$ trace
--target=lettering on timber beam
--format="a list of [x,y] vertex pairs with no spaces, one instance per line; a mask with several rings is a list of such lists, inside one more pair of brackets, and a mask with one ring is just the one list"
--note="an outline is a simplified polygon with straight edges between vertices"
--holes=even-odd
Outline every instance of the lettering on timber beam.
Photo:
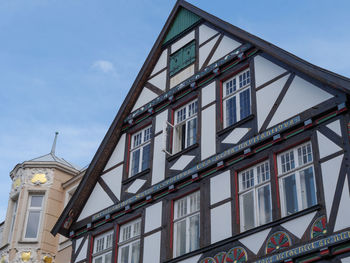
[[330,236],[326,238],[321,239],[314,242],[303,245],[287,251],[279,253],[274,255],[254,262],[255,263],[273,263],[283,261],[287,259],[303,255],[303,254],[307,254],[313,251],[317,251],[321,248],[325,247],[346,241],[350,239],[350,231],[346,231],[341,233]]

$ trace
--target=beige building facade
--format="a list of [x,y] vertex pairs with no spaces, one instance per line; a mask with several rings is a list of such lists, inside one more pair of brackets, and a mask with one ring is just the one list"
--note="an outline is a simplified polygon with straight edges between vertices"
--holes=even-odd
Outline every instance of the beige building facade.
[[55,155],[55,141],[51,151],[49,154],[16,165],[10,173],[12,184],[9,196],[8,207],[5,221],[1,224],[2,233],[0,236],[0,263],[15,262],[41,262],[52,263],[69,262],[71,255],[71,242],[67,239],[61,236],[52,236],[50,232],[67,202],[72,195],[82,176],[83,172],[65,160]]

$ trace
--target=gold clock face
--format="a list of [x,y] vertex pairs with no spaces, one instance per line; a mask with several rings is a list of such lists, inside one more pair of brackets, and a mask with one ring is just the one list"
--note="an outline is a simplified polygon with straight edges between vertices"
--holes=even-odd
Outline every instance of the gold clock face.
[[28,262],[29,261],[31,256],[31,252],[22,252],[21,254],[21,258],[23,262]]
[[38,183],[43,184],[47,182],[47,179],[46,174],[42,173],[39,173],[35,174],[31,180],[32,183]]

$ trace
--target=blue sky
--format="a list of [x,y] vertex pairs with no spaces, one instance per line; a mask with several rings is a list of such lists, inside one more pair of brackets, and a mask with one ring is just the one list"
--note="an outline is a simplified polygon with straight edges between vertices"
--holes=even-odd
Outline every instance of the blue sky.
[[[174,0],[136,0],[132,1],[120,0],[0,0],[0,7],[0,190],[0,221],[4,220],[11,183],[9,174],[16,164],[50,152],[55,130],[60,132],[57,145],[56,154],[81,167],[87,165],[92,158],[165,22],[175,2]],[[350,43],[349,1],[325,1],[321,0],[293,1],[243,1],[223,0],[218,1],[200,0],[190,0],[189,2],[290,52],[317,65],[346,76],[350,77],[350,54],[348,50]]]

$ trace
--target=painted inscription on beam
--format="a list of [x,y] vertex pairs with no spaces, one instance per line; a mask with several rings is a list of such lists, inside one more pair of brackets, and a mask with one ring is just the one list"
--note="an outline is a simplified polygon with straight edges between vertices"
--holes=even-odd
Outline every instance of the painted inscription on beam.
[[256,263],[272,263],[284,261],[284,260],[300,256],[305,254],[309,254],[310,252],[317,251],[324,247],[325,247],[346,241],[350,239],[350,231],[346,231],[341,233],[330,236],[326,238],[321,239],[314,242],[303,245],[290,250],[285,251],[269,257],[253,262]]
[[112,206],[92,216],[92,220],[95,221],[99,219],[104,217],[105,215],[113,213],[120,210],[125,207],[145,198],[146,197],[166,188],[186,178],[207,168],[212,165],[238,153],[256,144],[266,140],[276,135],[293,126],[294,126],[300,122],[300,115],[293,118],[262,133],[239,144],[221,153],[206,160],[175,176],[157,184],[141,193],[137,194],[130,198],[122,202]]

